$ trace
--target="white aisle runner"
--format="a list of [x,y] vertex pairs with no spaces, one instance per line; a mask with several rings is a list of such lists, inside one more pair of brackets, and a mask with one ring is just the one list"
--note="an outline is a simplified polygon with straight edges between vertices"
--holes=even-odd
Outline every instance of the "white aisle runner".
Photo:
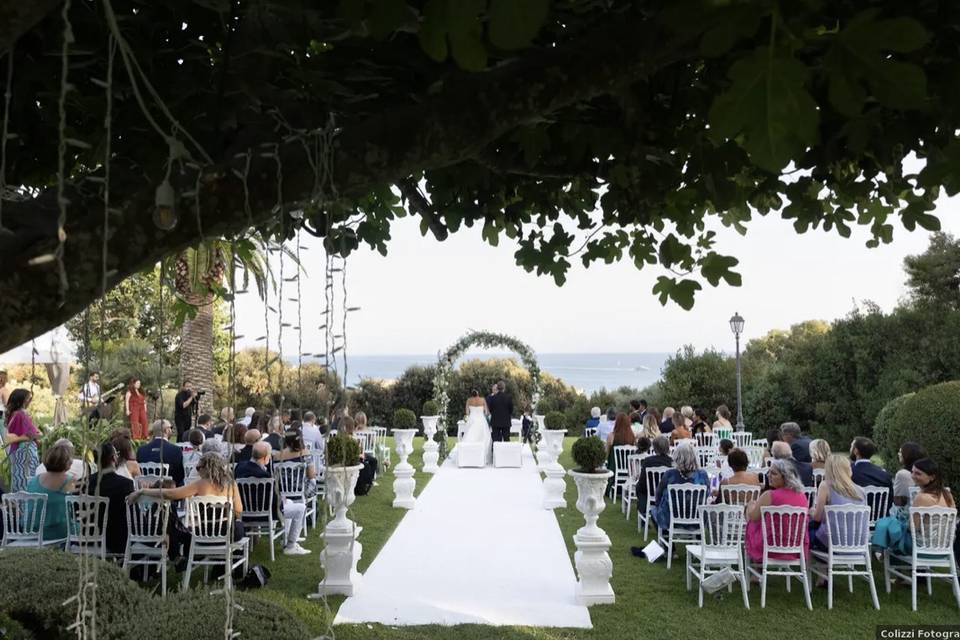
[[523,468],[458,469],[449,458],[419,496],[415,509],[407,513],[364,575],[358,594],[345,600],[336,617],[335,624],[373,622],[390,625],[459,624],[517,625],[591,628],[588,610],[574,601],[575,574],[554,512],[542,508],[542,484],[529,448],[524,447]]

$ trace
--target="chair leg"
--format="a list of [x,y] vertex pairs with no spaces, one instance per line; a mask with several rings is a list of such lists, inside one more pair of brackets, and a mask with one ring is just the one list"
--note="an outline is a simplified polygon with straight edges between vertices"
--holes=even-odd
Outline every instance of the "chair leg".
[[188,554],[188,559],[187,566],[185,570],[184,575],[182,586],[182,591],[187,591],[189,588],[191,574],[193,569],[194,559],[194,546],[192,543],[190,546],[190,550]]
[[866,565],[868,574],[867,578],[870,590],[872,601],[875,609],[879,610],[880,607],[871,564],[869,554],[866,556]]
[[[927,588],[928,596],[932,596],[932,577],[928,575],[927,578]],[[928,570],[928,571],[932,572],[932,568]]]
[[833,599],[834,579],[834,575],[833,571],[832,562],[828,559],[828,571],[827,575],[828,585],[828,610],[832,610]]
[[767,586],[767,577],[766,562],[762,568],[761,585],[761,608],[765,608],[765,601]]
[[957,564],[955,559],[952,555],[950,558],[950,571],[952,575],[952,579],[951,579],[954,595],[957,602],[958,608],[960,608],[960,579],[958,576]]
[[848,589],[850,593],[853,593],[854,588],[853,583],[853,576],[849,574],[848,579]]
[[691,575],[692,567],[692,555],[688,553],[686,557],[685,582],[687,591],[690,591],[692,587]]
[[160,559],[161,588],[161,594],[163,600],[166,596],[167,584],[167,562],[165,556]]
[[890,558],[889,551],[885,550],[883,553],[883,566],[884,570],[883,579],[886,593],[890,595],[892,586],[892,580],[890,576]]
[[805,600],[808,610],[812,610],[811,590],[809,576],[805,557],[801,554],[800,558],[802,573],[801,580],[801,585],[804,591]]
[[911,588],[912,608],[913,612],[917,610],[917,591],[918,585],[917,583],[918,579],[916,574],[917,570],[915,562],[911,568]]
[[738,560],[738,566],[741,589],[745,608],[750,609],[748,594],[748,587],[749,579],[743,565],[742,560]]
[[672,528],[668,530],[669,539],[667,546],[667,570],[671,569],[672,563],[673,539],[673,535]]

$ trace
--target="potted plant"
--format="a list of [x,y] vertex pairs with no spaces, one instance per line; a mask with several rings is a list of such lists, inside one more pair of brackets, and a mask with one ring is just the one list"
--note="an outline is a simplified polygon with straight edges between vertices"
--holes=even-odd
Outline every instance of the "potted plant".
[[327,526],[328,530],[347,531],[352,530],[354,524],[346,518],[346,511],[355,499],[354,491],[359,473],[362,468],[360,463],[361,449],[359,441],[344,432],[327,439],[325,457],[326,466],[325,479],[326,486],[325,497],[327,502],[335,512],[335,518]]
[[428,400],[423,405],[421,419],[423,423],[425,439],[423,455],[423,471],[427,473],[436,473],[439,469],[438,465],[439,455],[439,445],[435,440],[439,418],[439,408],[436,402],[432,400]]
[[541,468],[546,468],[546,466],[557,463],[563,448],[563,440],[566,433],[566,416],[562,413],[558,411],[552,411],[545,416],[543,422],[545,428],[541,434],[544,442],[538,449],[541,466]]
[[413,494],[415,483],[413,479],[414,469],[407,459],[413,449],[413,439],[417,431],[417,418],[413,411],[406,408],[399,408],[394,412],[392,425],[396,451],[401,461],[394,468],[395,479],[393,485],[395,496],[392,506],[410,509],[414,507],[415,501]]
[[577,535],[586,538],[598,538],[606,535],[596,524],[599,516],[605,508],[604,496],[609,478],[613,472],[605,468],[607,456],[604,443],[595,437],[580,437],[573,445],[571,453],[577,468],[568,472],[574,479],[578,491],[577,508],[584,515],[586,526],[577,531]]

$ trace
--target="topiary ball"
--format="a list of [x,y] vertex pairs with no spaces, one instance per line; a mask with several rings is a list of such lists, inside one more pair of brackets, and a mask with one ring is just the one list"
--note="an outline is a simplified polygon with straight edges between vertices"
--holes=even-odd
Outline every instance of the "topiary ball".
[[892,470],[897,466],[897,456],[899,449],[903,442],[893,441],[890,437],[890,430],[896,417],[906,400],[915,394],[910,393],[895,398],[889,402],[881,409],[876,418],[873,429],[873,438],[877,445],[878,451],[883,458],[888,468]]
[[422,409],[422,415],[425,416],[430,416],[430,417],[439,415],[439,407],[437,403],[433,400],[429,400],[424,403]]
[[960,481],[960,381],[952,381],[927,387],[904,399],[891,412],[893,416],[885,417],[882,428],[885,450],[894,452],[891,459],[885,461],[889,467],[896,465],[895,453],[903,442],[914,441],[921,445],[939,466],[945,485],[956,487]]
[[562,412],[556,411],[552,411],[545,416],[544,423],[546,429],[553,430],[561,430],[566,428],[566,416]]
[[414,412],[406,408],[398,408],[393,414],[392,429],[412,429],[417,428],[417,418]]
[[325,453],[326,466],[353,466],[359,463],[361,452],[360,445],[358,441],[350,435],[344,432],[340,432],[335,436],[330,437],[326,444],[326,455]]
[[599,473],[607,470],[602,468],[605,464],[607,459],[607,455],[604,443],[599,438],[593,437],[581,437],[575,441],[571,450],[571,454],[574,461],[578,466],[577,471],[584,473]]

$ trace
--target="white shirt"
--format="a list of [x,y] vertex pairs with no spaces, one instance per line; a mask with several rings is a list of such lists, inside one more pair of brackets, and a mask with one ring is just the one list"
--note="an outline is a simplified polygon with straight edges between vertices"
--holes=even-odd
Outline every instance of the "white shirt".
[[303,423],[302,428],[302,436],[305,444],[308,443],[312,445],[313,449],[322,451],[324,447],[324,437],[319,427],[315,424],[307,423]]
[[613,430],[615,423],[614,421],[610,421],[602,418],[597,428],[597,435],[602,441],[606,442],[608,436]]
[[82,401],[89,403],[96,403],[100,401],[101,389],[99,383],[93,381],[89,381],[83,385],[82,389],[78,397]]
[[[83,461],[77,458],[73,458],[70,469],[66,472],[76,480],[82,478],[84,474],[84,466]],[[46,472],[46,466],[42,463],[36,468],[35,475],[37,475]],[[96,473],[96,466],[91,463],[89,473]]]
[[246,427],[249,427],[251,422],[252,416],[245,416],[239,420],[239,424],[241,424]]

